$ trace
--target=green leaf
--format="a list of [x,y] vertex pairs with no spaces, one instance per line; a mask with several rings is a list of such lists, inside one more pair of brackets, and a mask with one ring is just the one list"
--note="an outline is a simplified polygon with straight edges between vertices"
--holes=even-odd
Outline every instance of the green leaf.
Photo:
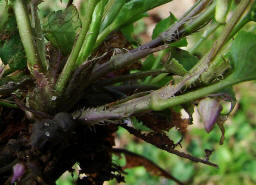
[[189,44],[188,43],[186,38],[183,38],[175,42],[170,44],[170,46],[175,47],[185,47]]
[[177,20],[173,14],[170,14],[170,16],[162,20],[158,23],[157,24],[155,27],[153,31],[152,38],[153,39],[154,39],[159,36],[162,32],[166,31],[171,25],[175,23],[176,19]]
[[134,25],[132,24],[130,24],[121,28],[121,31],[124,36],[131,44],[138,45],[138,42],[133,38],[134,30]]
[[236,38],[233,42],[230,50],[231,56],[231,63],[234,69],[234,72],[228,77],[233,79],[234,81],[239,82],[251,80],[256,79],[256,34],[250,32],[246,32],[242,31],[243,32],[239,32],[238,36]]
[[77,10],[74,6],[70,6],[70,7],[64,10],[60,10],[55,12],[50,13],[43,21],[43,30],[46,35],[46,37],[53,45],[61,50],[63,54],[67,55],[68,54],[69,54],[72,49],[73,44],[75,40],[77,32],[80,30],[81,24]]
[[180,76],[184,76],[188,71],[174,58],[170,59],[172,60],[169,60],[166,62],[164,64],[165,69],[171,73],[173,73]]
[[173,58],[174,58],[188,71],[198,62],[198,58],[194,56],[187,51],[177,48],[172,48],[171,53]]
[[[7,72],[12,72],[16,70],[20,70],[25,68],[26,66],[26,59],[22,43],[21,42],[18,31],[17,32],[15,17],[13,16],[11,17],[10,17],[8,22],[5,28],[0,36],[0,57],[5,65],[9,64],[10,70]],[[1,38],[1,36],[6,36],[7,38],[6,40]]]
[[139,19],[137,18],[141,18],[141,16],[140,15],[148,11],[149,10],[166,3],[172,1],[172,0],[132,0],[128,2],[121,8],[121,9],[119,13],[113,23],[121,26],[135,21]]
[[156,60],[155,56],[152,54],[148,56],[144,62],[142,62],[142,71],[144,71],[151,70],[155,60]]

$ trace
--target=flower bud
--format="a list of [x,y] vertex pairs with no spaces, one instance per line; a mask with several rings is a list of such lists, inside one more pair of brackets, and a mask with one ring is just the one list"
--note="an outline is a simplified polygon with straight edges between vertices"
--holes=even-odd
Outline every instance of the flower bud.
[[16,181],[20,181],[21,177],[23,176],[25,172],[25,168],[24,164],[20,163],[18,163],[14,165],[13,168],[13,175],[11,181],[12,184],[16,182]]
[[204,124],[205,130],[208,132],[210,132],[213,128],[214,125],[217,120],[222,109],[222,107],[218,101],[214,99],[210,98],[205,98],[200,101],[198,105],[198,111],[201,119]]

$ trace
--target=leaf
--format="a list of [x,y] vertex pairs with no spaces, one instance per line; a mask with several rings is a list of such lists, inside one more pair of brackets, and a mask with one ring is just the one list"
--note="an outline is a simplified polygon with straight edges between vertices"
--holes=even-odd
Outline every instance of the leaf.
[[162,32],[166,31],[171,25],[175,23],[176,19],[177,20],[173,14],[170,14],[170,16],[162,20],[158,23],[157,24],[155,27],[153,31],[152,38],[153,39],[154,39],[159,36]]
[[138,45],[137,41],[133,38],[134,29],[134,25],[132,24],[130,24],[121,28],[121,31],[124,36],[131,44]]
[[183,38],[179,40],[170,44],[170,46],[177,47],[185,47],[189,44],[188,43],[186,38]]
[[234,72],[228,77],[230,78],[236,82],[240,82],[245,81],[256,79],[256,34],[249,32],[240,31],[237,36],[233,42],[230,50],[231,56],[231,63],[234,69]]
[[61,50],[63,54],[67,55],[68,54],[69,54],[72,49],[72,47],[76,37],[76,35],[80,29],[81,25],[81,23],[77,10],[74,6],[71,6],[64,10],[58,10],[60,11],[50,13],[42,22],[43,30],[46,35],[46,37],[53,45]]
[[157,176],[161,176],[175,181],[176,182],[181,185],[184,184],[174,177],[169,173],[163,169],[153,162],[145,157],[129,151],[124,149],[113,149],[113,152],[116,154],[120,154],[120,153],[124,154],[126,161],[126,165],[122,168],[124,169],[137,167],[142,166],[150,173]]
[[11,16],[4,30],[1,32],[0,37],[0,57],[5,65],[7,65],[8,64],[10,68],[9,73],[18,70],[24,69],[26,66],[26,59],[24,50],[16,26],[16,21],[14,16]]
[[175,58],[171,58],[171,60],[168,60],[168,61],[164,63],[164,66],[167,71],[176,75],[183,76],[188,72]]
[[146,71],[151,70],[155,60],[156,60],[155,56],[152,54],[150,54],[146,59],[143,63],[142,61],[142,71]]
[[173,0],[157,0],[159,1],[153,0],[132,0],[128,2],[121,8],[121,9],[119,13],[116,18],[112,24],[116,24],[121,26],[135,21],[141,18],[141,14],[143,14],[149,10],[166,3],[171,1]]
[[172,48],[171,53],[173,58],[174,58],[188,71],[199,61],[198,58],[194,56],[187,51],[177,48]]

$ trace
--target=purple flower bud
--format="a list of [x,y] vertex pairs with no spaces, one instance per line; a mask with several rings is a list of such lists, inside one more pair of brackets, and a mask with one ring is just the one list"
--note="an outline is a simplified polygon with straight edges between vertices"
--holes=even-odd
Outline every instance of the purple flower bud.
[[201,119],[204,124],[205,129],[208,133],[209,132],[213,129],[214,125],[217,120],[220,113],[222,109],[222,107],[217,100],[210,98],[205,98],[200,101],[198,105],[198,111]]
[[11,181],[12,184],[16,182],[16,181],[20,181],[21,177],[23,176],[25,172],[25,168],[24,164],[20,163],[18,163],[14,165],[13,168],[13,175]]

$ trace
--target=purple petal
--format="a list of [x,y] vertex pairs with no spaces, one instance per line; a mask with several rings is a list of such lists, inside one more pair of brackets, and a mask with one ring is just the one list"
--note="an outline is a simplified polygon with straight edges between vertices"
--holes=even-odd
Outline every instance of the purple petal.
[[222,109],[222,107],[219,103],[219,102],[214,99],[210,98],[206,98],[202,100],[201,100],[198,105],[198,110],[200,117],[204,124],[205,130],[208,132],[210,132],[213,128],[216,121]]
[[25,172],[25,168],[24,164],[20,163],[18,163],[14,165],[13,168],[13,176],[11,180],[11,182],[12,184],[16,182],[17,181],[19,181]]

